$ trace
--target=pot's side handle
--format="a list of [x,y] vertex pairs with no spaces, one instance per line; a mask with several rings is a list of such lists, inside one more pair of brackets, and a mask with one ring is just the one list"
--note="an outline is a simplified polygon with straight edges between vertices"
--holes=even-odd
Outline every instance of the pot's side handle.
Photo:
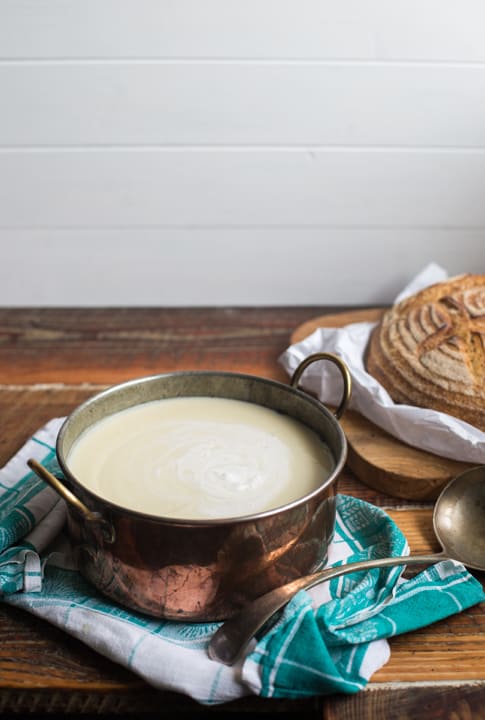
[[51,473],[37,461],[34,458],[27,461],[28,466],[43,480],[49,484],[66,502],[80,514],[86,522],[100,524],[101,531],[106,542],[114,542],[114,531],[111,525],[98,513],[92,511],[63,484],[60,479],[55,476]]
[[338,367],[343,379],[343,393],[341,401],[334,414],[337,419],[342,416],[349,402],[351,395],[352,385],[351,376],[346,364],[336,354],[324,352],[319,352],[310,355],[303,360],[298,366],[291,377],[290,383],[292,387],[297,387],[301,377],[306,368],[313,363],[322,360],[328,360]]

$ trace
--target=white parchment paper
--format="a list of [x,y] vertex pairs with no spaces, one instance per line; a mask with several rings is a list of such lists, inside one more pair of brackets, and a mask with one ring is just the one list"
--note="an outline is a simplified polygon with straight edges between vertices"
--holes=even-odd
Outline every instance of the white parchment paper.
[[[300,342],[288,347],[279,360],[290,376],[304,358],[315,352],[333,352],[345,361],[352,377],[352,395],[349,407],[358,412],[395,437],[412,446],[451,459],[480,464],[485,463],[485,433],[465,422],[444,413],[408,405],[394,403],[385,389],[364,368],[364,353],[375,323],[362,322],[348,325],[341,328],[320,328]],[[338,370],[332,363],[320,362],[309,366],[302,376],[300,386],[318,395],[323,403],[336,406],[340,401],[342,386]],[[397,302],[429,285],[447,279],[448,273],[437,264],[431,263],[395,298]]]

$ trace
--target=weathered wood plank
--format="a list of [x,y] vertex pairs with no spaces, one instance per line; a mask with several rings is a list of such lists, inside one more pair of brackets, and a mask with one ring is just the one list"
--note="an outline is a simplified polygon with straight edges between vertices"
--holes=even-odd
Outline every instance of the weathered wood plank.
[[[81,402],[107,384],[149,371],[211,368],[242,370],[287,380],[276,359],[286,346],[293,327],[322,310],[313,308],[286,309],[182,310],[0,310],[0,466],[6,462],[36,429],[52,418],[65,416]],[[417,631],[391,639],[391,660],[375,675],[368,689],[354,697],[314,698],[304,701],[265,701],[252,697],[231,704],[224,710],[305,712],[324,718],[412,718],[422,716],[423,707],[430,718],[485,716],[485,651],[482,644],[485,631],[485,606],[476,607]],[[25,612],[0,604],[0,712],[102,712],[153,711],[163,706],[175,710],[201,710],[187,698],[149,688],[138,677],[103,658],[82,643]],[[433,532],[431,504],[419,504],[389,497],[364,485],[347,469],[340,480],[339,490],[385,507],[406,536],[413,553],[439,549]]]
[[485,691],[482,684],[468,683],[455,686],[427,684],[420,686],[396,683],[382,688],[377,685],[371,685],[363,692],[355,696],[337,696],[325,702],[323,716],[324,720],[417,720],[423,718],[430,720],[481,720],[485,715]]
[[0,309],[0,384],[61,383],[86,383],[111,384],[142,375],[179,370],[212,369],[258,374],[287,382],[288,376],[278,363],[278,356],[288,346],[292,328],[323,309],[301,307],[285,309],[277,312],[269,308],[259,310],[239,308],[199,309],[194,310],[153,308],[143,309]]

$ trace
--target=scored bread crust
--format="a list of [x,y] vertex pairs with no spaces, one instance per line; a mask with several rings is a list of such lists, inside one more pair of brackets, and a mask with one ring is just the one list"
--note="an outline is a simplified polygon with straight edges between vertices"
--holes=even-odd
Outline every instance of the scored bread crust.
[[441,411],[461,419],[485,432],[485,275],[463,274],[430,286],[398,303],[385,312],[381,320],[373,331],[368,346],[365,361],[366,369],[387,391],[394,401]]

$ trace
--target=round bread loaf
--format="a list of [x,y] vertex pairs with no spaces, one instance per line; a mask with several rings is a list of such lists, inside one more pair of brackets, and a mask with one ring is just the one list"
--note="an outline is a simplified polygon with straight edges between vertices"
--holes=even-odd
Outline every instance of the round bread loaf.
[[461,419],[485,432],[485,275],[463,274],[430,286],[398,303],[386,311],[371,335],[365,361],[367,371],[381,383],[394,401],[441,411]]

